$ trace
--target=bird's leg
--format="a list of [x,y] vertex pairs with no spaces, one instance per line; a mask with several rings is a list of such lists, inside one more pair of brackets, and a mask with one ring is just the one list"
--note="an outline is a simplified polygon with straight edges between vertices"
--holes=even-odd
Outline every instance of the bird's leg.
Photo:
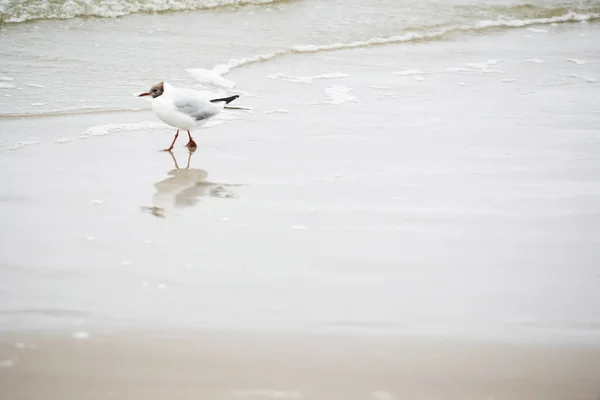
[[166,151],[170,152],[172,150],[176,140],[177,140],[178,135],[179,131],[178,129],[176,133],[176,134],[169,148],[168,149],[164,149],[164,151]]
[[186,145],[186,147],[191,148],[196,148],[197,146],[195,142],[191,136],[191,134],[189,130],[187,130],[188,135],[189,139],[189,141]]

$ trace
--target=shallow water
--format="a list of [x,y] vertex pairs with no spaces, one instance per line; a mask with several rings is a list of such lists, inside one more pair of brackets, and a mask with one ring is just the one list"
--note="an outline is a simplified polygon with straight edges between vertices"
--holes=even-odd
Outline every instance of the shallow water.
[[[538,1],[527,5],[513,1],[481,2],[475,6],[468,2],[411,1],[399,7],[395,1],[378,2],[376,6],[358,0],[325,4],[317,1],[253,1],[267,4],[238,7],[213,7],[198,11],[131,14],[124,18],[74,18],[62,20],[38,20],[34,23],[3,23],[0,34],[2,63],[0,75],[13,81],[3,81],[1,115],[40,114],[50,112],[139,109],[141,102],[132,95],[152,82],[163,80],[190,85],[211,82],[214,77],[254,62],[276,61],[282,57],[331,51],[367,48],[374,45],[463,40],[470,37],[495,34],[504,30],[525,27],[545,31],[555,23],[592,22],[600,18],[599,1],[559,2]],[[128,1],[102,2],[81,0],[56,10],[55,2],[39,2],[39,8],[28,7],[22,2],[4,2],[4,21],[73,15],[73,4],[79,4],[83,15],[119,15],[137,10],[162,10],[166,3],[156,0],[150,2]],[[176,10],[246,1],[201,2],[183,0],[169,3]],[[187,72],[200,68],[214,70],[215,74],[200,76]],[[595,43],[594,35],[576,41]],[[524,36],[540,35],[524,29]],[[444,53],[431,56],[443,59]],[[244,82],[237,82],[243,90]]]
[[[469,2],[352,2],[282,1],[265,4],[158,13],[133,13],[117,18],[92,18],[2,23],[0,56],[0,199],[2,288],[0,289],[2,329],[76,327],[223,327],[241,329],[341,331],[530,340],[597,341],[600,318],[598,150],[600,38],[598,2],[479,2],[476,7]],[[230,110],[194,134],[200,149],[190,157],[181,147],[172,156],[154,151],[170,143],[172,132],[149,113],[149,103],[134,96],[160,80],[216,92],[242,94],[237,104],[252,110]],[[26,18],[15,11],[3,20]],[[113,15],[109,9],[92,15]]]

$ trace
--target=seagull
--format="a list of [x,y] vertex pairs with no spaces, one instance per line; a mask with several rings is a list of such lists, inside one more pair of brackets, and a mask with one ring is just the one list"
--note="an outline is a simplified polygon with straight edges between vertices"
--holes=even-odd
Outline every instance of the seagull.
[[171,151],[177,139],[180,130],[186,130],[188,134],[189,140],[185,147],[194,148],[197,146],[191,136],[190,130],[204,124],[206,120],[220,113],[226,104],[228,104],[239,97],[239,95],[235,95],[228,97],[213,99],[208,99],[204,93],[195,90],[175,87],[166,82],[159,82],[151,87],[151,89],[147,92],[142,93],[137,97],[152,96],[152,109],[161,121],[178,129],[169,148],[164,151]]

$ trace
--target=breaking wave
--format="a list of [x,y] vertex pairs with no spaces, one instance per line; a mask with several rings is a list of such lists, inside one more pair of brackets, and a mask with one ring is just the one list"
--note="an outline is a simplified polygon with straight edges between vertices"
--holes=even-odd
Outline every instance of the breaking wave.
[[153,13],[173,11],[187,11],[247,5],[258,5],[278,3],[286,0],[71,0],[67,1],[47,0],[0,0],[0,22],[11,23],[16,23],[42,19],[68,19],[78,17],[118,17],[134,13]]
[[597,12],[585,14],[570,12],[550,17],[525,19],[507,19],[501,18],[494,20],[484,20],[472,24],[447,27],[428,32],[408,32],[402,35],[381,38],[377,37],[366,40],[346,43],[339,43],[320,45],[298,45],[270,53],[252,56],[247,58],[233,59],[226,63],[215,66],[212,71],[217,74],[224,75],[236,68],[247,65],[267,61],[279,57],[292,54],[312,53],[359,48],[397,43],[441,40],[450,35],[461,33],[478,33],[488,30],[518,28],[536,25],[541,25],[600,20],[600,10]]

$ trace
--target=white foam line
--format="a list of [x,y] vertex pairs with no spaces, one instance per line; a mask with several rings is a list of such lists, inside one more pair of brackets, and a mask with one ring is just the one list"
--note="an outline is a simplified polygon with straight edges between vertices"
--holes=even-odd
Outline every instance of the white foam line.
[[466,65],[470,68],[474,69],[478,69],[481,70],[489,68],[489,65],[486,63],[467,63]]
[[310,102],[299,103],[295,103],[293,104],[311,105],[328,105],[333,103],[322,101],[312,101]]
[[305,77],[288,75],[283,73],[278,73],[267,76],[267,78],[272,79],[276,79],[296,83],[300,83],[311,84],[314,80],[327,79],[335,79],[344,78],[350,76],[349,74],[338,72],[334,73],[330,73],[313,76],[303,76]]
[[408,70],[392,72],[391,75],[400,76],[420,75],[423,74],[428,74],[430,73],[414,69],[410,69]]
[[286,54],[289,51],[285,50],[281,50],[268,54],[264,54],[246,58],[238,59],[233,59],[228,62],[229,63],[217,65],[212,70],[220,75],[224,75],[228,73],[233,69],[243,66],[243,65],[255,63],[269,60],[276,57]]
[[388,90],[392,88],[389,86],[380,86],[374,85],[376,86],[368,86],[369,88],[379,90]]
[[214,70],[210,70],[202,68],[185,69],[195,80],[196,80],[202,83],[206,83],[230,89],[235,87],[235,83],[221,76],[223,74],[220,74]]
[[[187,11],[194,10],[211,9],[220,7],[235,6],[250,4],[258,5],[274,3],[279,0],[210,0],[176,1],[170,0],[168,1],[100,1],[96,2],[80,1],[61,2],[47,1],[39,2],[31,7],[14,7],[19,11],[4,15],[5,22],[16,23],[39,19],[68,19],[81,16],[108,17],[118,17],[134,13],[143,12]],[[0,0],[0,6],[4,6],[4,2]],[[149,33],[154,32],[150,29]]]
[[336,72],[334,73],[328,73],[315,76],[313,79],[335,79],[348,77],[351,75],[349,74],[340,72]]
[[504,73],[504,71],[499,69],[491,69],[490,66],[498,64],[499,60],[491,59],[486,62],[466,63],[466,67],[454,67],[446,68],[446,72],[473,72],[494,73]]
[[146,121],[146,122],[127,124],[111,124],[105,125],[95,126],[88,128],[79,135],[79,139],[86,139],[90,137],[98,136],[102,136],[109,135],[114,133],[132,131],[144,130],[157,129],[164,129],[168,127],[163,124],[154,122],[150,122]]
[[34,145],[39,144],[39,141],[31,140],[27,141],[21,141],[19,142],[14,146],[9,149],[14,150],[21,148],[22,147]]
[[[599,18],[600,14],[596,13],[585,15],[570,12],[561,16],[542,18],[522,20],[510,20],[500,19],[493,21],[481,21],[473,26],[476,28],[508,27],[523,27],[533,25],[549,24],[563,22],[579,22]],[[465,29],[464,25],[461,29]]]
[[536,33],[548,33],[548,31],[543,29],[535,28],[527,28],[528,31]]
[[240,59],[233,59],[224,64],[220,64],[214,67],[213,71],[220,75],[224,75],[228,73],[233,69],[246,65],[270,60],[277,57],[289,54],[294,54],[313,53],[323,51],[329,51],[398,43],[437,38],[449,33],[474,30],[479,30],[505,27],[516,28],[534,25],[539,25],[566,22],[581,22],[590,20],[600,18],[600,13],[585,14],[579,14],[572,12],[563,15],[547,18],[541,18],[521,20],[512,20],[502,19],[481,21],[472,25],[463,25],[442,29],[441,30],[422,34],[411,32],[402,35],[383,38],[376,37],[368,40],[345,43],[337,43],[326,45],[297,45],[290,48],[273,52]]
[[357,100],[355,96],[349,93],[354,89],[341,85],[332,85],[334,86],[329,86],[324,90],[326,95],[329,100],[329,104],[335,105],[342,104],[350,102],[356,102]]
[[473,72],[474,70],[469,68],[461,67],[453,67],[449,68],[446,68],[446,71],[449,72]]
[[593,83],[597,80],[596,79],[588,76],[585,76],[574,73],[564,74],[566,73],[560,73],[557,75],[565,77],[581,79],[584,80],[589,83]]
[[327,45],[297,45],[287,49],[281,50],[268,54],[264,54],[246,58],[230,60],[228,63],[215,66],[212,70],[222,75],[226,74],[233,69],[249,64],[266,61],[287,54],[294,54],[313,53],[323,51],[329,51],[341,49],[348,49],[367,46],[394,43],[405,42],[428,37],[433,37],[441,35],[443,33],[438,32],[430,34],[422,35],[414,33],[409,33],[399,36],[394,36],[387,38],[374,38],[364,41],[360,41],[348,43],[338,43]]

